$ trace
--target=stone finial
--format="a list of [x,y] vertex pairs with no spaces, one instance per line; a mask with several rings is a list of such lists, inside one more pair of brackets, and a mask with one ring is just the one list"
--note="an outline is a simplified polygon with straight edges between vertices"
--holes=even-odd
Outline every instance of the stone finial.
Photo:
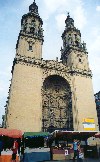
[[58,62],[58,57],[56,57],[56,62]]
[[67,18],[70,18],[70,16],[69,12],[67,12],[68,16],[67,14]]

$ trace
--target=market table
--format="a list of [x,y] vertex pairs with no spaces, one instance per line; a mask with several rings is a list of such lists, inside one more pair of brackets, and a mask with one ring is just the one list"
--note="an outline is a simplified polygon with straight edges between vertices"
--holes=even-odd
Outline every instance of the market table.
[[[66,149],[65,150],[63,149],[64,150],[60,149],[54,149],[52,150],[53,160],[66,160],[64,159],[68,160],[66,159],[70,160],[68,159],[73,159],[74,153],[74,152],[71,148],[70,150]],[[67,151],[68,154],[66,154]]]
[[[11,162],[12,155],[12,151],[8,150],[9,151],[2,151],[1,156],[1,162]],[[16,159],[17,161],[15,162],[19,162],[19,159],[17,154]]]
[[50,160],[50,149],[48,148],[38,148],[34,149],[36,148],[32,149],[27,148],[26,150],[25,148],[24,161],[25,162],[35,162],[39,161]]

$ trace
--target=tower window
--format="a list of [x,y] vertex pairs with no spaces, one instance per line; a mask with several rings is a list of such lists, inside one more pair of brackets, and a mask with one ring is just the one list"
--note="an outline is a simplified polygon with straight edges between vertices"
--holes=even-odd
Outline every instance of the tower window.
[[30,30],[31,33],[34,33],[35,29],[34,27],[31,27]]
[[29,50],[32,50],[32,45],[29,45]]
[[24,27],[24,31],[26,32],[26,27]]
[[82,61],[80,57],[79,60],[80,63]]

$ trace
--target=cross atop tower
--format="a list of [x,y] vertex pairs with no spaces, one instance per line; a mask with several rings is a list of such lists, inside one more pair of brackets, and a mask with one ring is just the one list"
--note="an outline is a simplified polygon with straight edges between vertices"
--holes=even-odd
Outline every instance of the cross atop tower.
[[67,18],[70,18],[69,12],[66,13],[68,14]]

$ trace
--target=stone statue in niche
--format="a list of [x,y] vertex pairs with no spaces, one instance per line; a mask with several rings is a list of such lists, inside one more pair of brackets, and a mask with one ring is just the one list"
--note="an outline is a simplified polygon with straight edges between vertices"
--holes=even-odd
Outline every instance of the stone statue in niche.
[[72,45],[73,41],[73,39],[70,33],[68,36],[68,44],[71,45]]
[[36,25],[35,20],[34,18],[31,23],[31,27],[34,27],[35,29]]
[[62,47],[61,48],[60,52],[61,50],[61,55],[64,51]]
[[33,33],[34,35],[35,28],[34,27],[30,27],[30,33]]
[[78,47],[80,44],[80,40],[79,36],[75,34],[75,43]]
[[38,36],[42,37],[43,35],[43,30],[41,26],[42,25],[39,25],[38,30]]
[[23,19],[21,26],[21,31],[22,29],[25,33],[27,29],[27,19],[25,19],[24,21]]
[[76,35],[72,34],[72,44],[75,45],[75,36]]
[[41,28],[41,36],[43,36],[43,28]]
[[36,22],[34,18],[31,23],[31,25],[30,32],[31,32],[35,35],[37,36],[38,35],[38,31],[36,27]]
[[86,51],[86,43],[84,43],[84,40],[82,46],[83,44],[83,50]]
[[66,47],[66,39],[64,39],[63,42],[63,46]]

